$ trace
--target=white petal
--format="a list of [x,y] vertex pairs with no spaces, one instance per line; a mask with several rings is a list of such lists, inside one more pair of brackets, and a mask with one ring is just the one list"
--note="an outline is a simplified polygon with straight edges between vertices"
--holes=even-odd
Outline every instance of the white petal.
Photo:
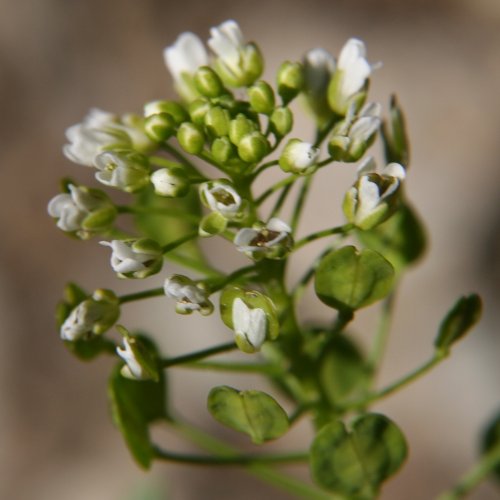
[[382,121],[378,118],[363,116],[357,120],[352,126],[349,132],[349,136],[354,140],[355,139],[362,141],[367,141],[379,128]]
[[177,39],[173,45],[165,48],[164,53],[165,62],[171,74],[176,82],[179,82],[183,73],[187,73],[191,75],[200,67],[208,64],[208,56],[202,41],[195,34],[188,32],[183,32]]
[[248,341],[254,348],[258,349],[262,345],[266,338],[266,329],[267,319],[264,310],[259,308],[257,308],[250,311],[250,322],[249,327],[246,333],[246,337]]
[[237,247],[241,247],[240,250],[243,251],[249,251],[247,250],[243,250],[243,247],[247,247],[249,244],[259,233],[256,229],[250,228],[243,228],[239,230],[234,239],[234,243]]
[[362,161],[358,167],[357,172],[358,177],[360,177],[365,174],[375,172],[376,170],[376,164],[374,159],[372,156],[368,156]]
[[233,302],[232,309],[232,320],[234,329],[236,333],[244,333],[248,331],[250,322],[250,310],[243,300],[237,297]]
[[385,176],[389,176],[394,177],[401,180],[405,179],[406,175],[406,172],[403,166],[398,163],[393,162],[385,166],[381,171],[381,173]]
[[64,193],[63,194],[59,194],[54,197],[50,200],[47,208],[48,214],[52,217],[60,217],[62,213],[67,207],[69,205],[73,205],[72,197],[68,194]]
[[270,231],[281,232],[291,233],[291,230],[290,226],[280,219],[278,218],[271,218],[268,222],[266,226]]
[[301,142],[296,142],[290,145],[288,149],[289,159],[292,164],[299,169],[304,169],[314,165],[319,155],[319,149],[315,147],[310,143],[299,141]]
[[380,201],[380,194],[378,185],[373,182],[371,182],[367,176],[362,176],[359,181],[358,190],[358,197],[357,195],[358,202],[356,210],[356,221],[361,222],[366,218],[371,215],[373,211],[378,205]]
[[355,38],[351,38],[346,42],[341,50],[338,61],[338,68],[344,70],[348,70],[357,60],[361,58],[365,58],[366,53],[366,49],[364,43],[360,40]]

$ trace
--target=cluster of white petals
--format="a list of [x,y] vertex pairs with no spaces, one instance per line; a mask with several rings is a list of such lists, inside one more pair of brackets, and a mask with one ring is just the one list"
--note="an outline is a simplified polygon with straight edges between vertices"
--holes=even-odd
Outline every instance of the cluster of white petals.
[[164,291],[166,296],[177,301],[176,307],[176,311],[181,314],[189,314],[194,311],[198,311],[203,315],[210,314],[213,310],[213,305],[208,299],[207,292],[190,279],[185,276],[179,275],[173,275],[165,280],[164,285]]
[[253,350],[259,350],[266,338],[267,318],[264,310],[260,308],[250,309],[241,298],[236,298],[233,303],[232,310],[232,318],[233,326],[236,338],[250,345]]

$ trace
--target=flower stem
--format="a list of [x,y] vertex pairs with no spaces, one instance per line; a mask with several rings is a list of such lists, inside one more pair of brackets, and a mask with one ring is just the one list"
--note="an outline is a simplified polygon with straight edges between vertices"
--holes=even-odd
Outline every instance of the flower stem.
[[178,239],[163,246],[163,253],[167,253],[187,242],[198,237],[198,231],[195,232],[191,233],[190,233]]
[[164,143],[162,146],[164,150],[171,154],[175,158],[179,161],[193,174],[199,177],[204,177],[203,175],[195,165],[179,151],[175,147],[168,143]]
[[482,457],[480,461],[465,474],[454,487],[440,495],[437,500],[457,500],[463,498],[484,480],[494,469],[500,465],[500,445],[497,445]]
[[364,397],[359,400],[340,405],[339,407],[346,410],[362,409],[369,404],[384,398],[395,392],[424,375],[447,357],[447,354],[440,351],[435,353],[433,357],[417,369],[381,390],[373,392]]
[[227,362],[212,362],[195,362],[184,365],[188,368],[205,370],[224,371],[247,373],[259,373],[269,375],[277,373],[278,371],[273,365],[266,363],[249,363]]
[[144,299],[154,297],[160,296],[164,295],[164,288],[156,288],[140,292],[133,293],[125,295],[118,297],[120,305],[125,303]]
[[283,189],[270,214],[269,219],[277,216],[279,213],[291,189],[292,185],[293,184],[287,184]]
[[345,235],[354,228],[352,224],[345,224],[345,225],[332,228],[313,233],[305,237],[297,242],[294,247],[294,251],[309,243],[318,239],[332,235],[337,234],[341,234]]
[[257,206],[261,205],[267,198],[277,191],[291,183],[295,182],[298,176],[293,174],[276,183],[269,188],[256,199],[255,204]]
[[186,463],[191,465],[236,466],[258,464],[302,462],[308,460],[308,452],[302,452],[267,455],[242,455],[210,456],[183,454],[164,450],[155,446],[155,457],[158,459]]
[[209,348],[187,354],[161,360],[160,364],[162,368],[167,368],[176,365],[188,363],[196,361],[211,356],[225,352],[231,351],[237,348],[236,344],[233,342],[223,344],[219,345]]

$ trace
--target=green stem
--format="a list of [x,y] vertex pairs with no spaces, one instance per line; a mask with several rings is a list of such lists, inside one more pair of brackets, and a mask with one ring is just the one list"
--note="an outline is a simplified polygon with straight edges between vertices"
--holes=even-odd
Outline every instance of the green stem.
[[388,396],[410,383],[421,377],[441,362],[447,357],[447,353],[441,352],[436,352],[432,358],[417,369],[381,390],[373,392],[364,397],[359,400],[339,405],[340,408],[347,410],[361,409],[372,403]]
[[345,224],[345,225],[327,229],[311,234],[307,236],[295,243],[294,250],[296,250],[309,243],[318,239],[336,234],[340,234],[344,235],[351,231],[355,227],[351,224]]
[[229,284],[237,280],[245,275],[256,271],[254,264],[239,269],[222,278],[218,280],[208,280],[205,282],[208,287],[211,294],[216,292],[222,289]]
[[252,175],[252,179],[254,179],[261,173],[268,168],[279,164],[278,160],[273,160],[263,164],[258,168],[255,171]]
[[232,342],[219,345],[209,348],[187,354],[161,360],[160,364],[162,368],[167,368],[176,365],[193,362],[207,357],[237,349],[236,343]]
[[183,266],[192,270],[215,278],[223,276],[223,274],[206,263],[200,261],[195,259],[192,259],[184,255],[181,255],[177,253],[170,253],[165,256],[169,261],[175,262]]
[[193,362],[185,365],[186,368],[206,370],[223,371],[246,373],[260,373],[269,375],[276,374],[278,371],[273,365],[265,363],[249,363],[227,362]]
[[129,294],[118,297],[120,305],[125,303],[144,299],[154,297],[160,296],[164,295],[164,288],[157,288],[153,289]]
[[304,452],[289,453],[269,455],[240,455],[216,456],[210,456],[183,454],[164,450],[155,446],[155,458],[163,460],[172,461],[183,463],[187,463],[191,465],[236,466],[259,464],[269,464],[284,463],[303,462],[308,460],[308,453]]
[[316,135],[316,139],[314,145],[315,147],[319,147],[321,144],[326,138],[335,125],[337,121],[338,121],[342,118],[341,117],[337,115],[333,115],[331,119],[328,121],[324,127],[317,131]]
[[163,246],[163,253],[167,253],[187,242],[198,237],[198,231],[195,232],[191,233],[190,233],[178,239]]
[[389,336],[391,323],[395,300],[396,290],[394,290],[383,302],[379,323],[372,351],[368,361],[370,370],[374,375],[380,365],[383,357]]
[[497,445],[482,457],[480,461],[465,474],[454,487],[440,495],[437,500],[457,500],[464,497],[483,481],[484,481],[493,470],[500,465],[500,445]]
[[297,229],[304,204],[311,185],[312,180],[313,176],[309,175],[303,179],[303,182],[301,187],[299,193],[294,209],[291,221],[292,234],[296,234],[295,233]]
[[[312,486],[283,473],[275,469],[268,464],[251,463],[244,466],[249,473],[264,481],[292,494],[296,497],[306,500],[332,500],[332,496],[328,494],[324,493]],[[225,443],[186,423],[177,421],[172,425],[188,439],[192,442],[196,444],[201,448],[218,456],[227,457],[236,455],[235,449]]]
[[270,214],[269,219],[277,216],[279,213],[291,189],[292,185],[293,184],[288,184],[288,185],[284,187]]
[[192,214],[187,213],[185,210],[181,210],[173,208],[144,207],[134,206],[118,205],[117,207],[118,213],[125,214],[139,214],[162,215],[176,217],[181,217],[195,223],[199,223],[200,217]]
[[150,156],[149,159],[150,163],[151,163],[158,166],[169,168],[177,168],[182,166],[180,163],[174,162],[165,158],[157,156]]
[[269,188],[263,193],[255,200],[255,205],[258,206],[262,204],[267,198],[280,189],[294,182],[298,177],[297,175],[293,174],[278,182]]

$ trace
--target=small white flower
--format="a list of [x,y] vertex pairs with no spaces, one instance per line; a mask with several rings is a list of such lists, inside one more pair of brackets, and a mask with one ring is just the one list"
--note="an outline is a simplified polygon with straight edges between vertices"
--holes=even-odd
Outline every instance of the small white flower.
[[346,43],[341,50],[338,61],[337,69],[343,72],[340,91],[346,100],[353,95],[361,90],[372,71],[372,67],[365,58],[366,54],[366,49],[364,44],[360,39],[351,38]]
[[[116,215],[116,210],[110,201],[104,193],[84,187],[77,187],[73,185],[68,185],[69,193],[64,193],[57,195],[50,200],[47,209],[50,216],[58,219],[57,226],[62,230],[68,232],[76,232],[77,236],[84,239],[90,236],[94,232],[99,232],[109,227]],[[85,223],[89,217],[95,214],[100,211],[103,217],[100,217],[97,226],[90,227]]]
[[228,219],[233,219],[238,217],[241,213],[242,205],[243,201],[240,196],[228,181],[211,181],[200,185],[200,193],[202,201],[213,211],[218,212]]
[[125,151],[119,152],[107,151],[98,155],[95,159],[95,166],[100,171],[95,174],[96,179],[103,184],[117,188],[127,192],[134,192],[146,186],[150,181],[149,170],[149,166],[145,157],[137,153]]
[[118,273],[120,277],[137,278],[145,278],[157,272],[161,269],[163,258],[163,253],[161,247],[155,241],[146,238],[135,240],[112,240],[111,242],[101,241],[101,245],[110,247],[112,250],[111,261],[111,265],[114,271]]
[[239,26],[234,20],[228,20],[216,27],[211,27],[210,32],[211,36],[208,41],[208,45],[227,67],[231,69],[234,73],[238,73],[240,70],[240,53],[244,46],[244,40],[243,35]]
[[70,143],[63,147],[63,154],[70,160],[76,163],[87,166],[93,166],[95,157],[104,150],[116,147],[131,147],[131,141],[129,136],[122,130],[117,127],[119,120],[116,115],[95,108],[90,110],[89,114],[85,117],[81,123],[69,127],[66,131],[66,137]]
[[155,171],[151,176],[151,181],[157,195],[173,198],[185,195],[189,190],[190,185],[186,175],[179,169],[162,168]]
[[309,173],[309,169],[315,165],[317,161],[320,152],[318,148],[307,142],[302,141],[298,139],[289,140],[282,153],[279,160],[279,164],[282,169],[287,172],[299,173]]
[[236,298],[233,303],[232,312],[232,319],[236,340],[243,345],[248,344],[253,352],[259,350],[266,338],[267,320],[264,309],[258,308],[250,309],[241,298]]
[[208,55],[202,42],[195,34],[188,32],[184,32],[179,36],[174,44],[164,49],[164,60],[174,80],[176,89],[182,97],[188,101],[193,100],[198,94],[195,89],[192,80],[195,73],[200,66],[208,65]]
[[126,364],[121,371],[122,375],[128,378],[142,380],[149,378],[146,375],[140,363],[139,363],[127,337],[123,338],[124,349],[118,346],[116,349],[117,354],[124,360]]
[[352,141],[367,142],[376,132],[379,128],[381,123],[381,105],[378,103],[370,103],[365,105],[360,112],[359,116],[352,125],[349,131],[349,137]]
[[391,163],[377,171],[372,157],[368,157],[360,166],[358,170],[358,181],[347,191],[343,207],[348,220],[361,229],[369,229],[386,220],[395,211],[401,182],[405,177],[405,170],[400,164]]
[[87,338],[97,334],[101,334],[112,326],[118,318],[119,314],[118,300],[112,292],[103,290],[96,290],[91,298],[86,299],[75,307],[68,316],[61,326],[60,331],[61,339],[69,341],[75,341],[82,338]]
[[213,310],[213,305],[208,299],[206,291],[186,276],[178,275],[173,275],[165,280],[164,285],[164,291],[166,296],[177,300],[176,312],[183,314],[189,314],[194,311],[198,311],[203,315],[209,315]]
[[243,35],[239,26],[234,20],[228,20],[216,27],[211,28],[208,45],[217,56],[215,63],[216,68],[223,81],[232,86],[249,86],[260,77],[263,67],[262,57],[257,47],[251,43],[246,44]]
[[260,229],[252,228],[242,228],[236,235],[234,242],[240,252],[244,252],[253,257],[281,258],[289,251],[292,245],[291,228],[284,222],[277,218],[271,218],[265,227]]

